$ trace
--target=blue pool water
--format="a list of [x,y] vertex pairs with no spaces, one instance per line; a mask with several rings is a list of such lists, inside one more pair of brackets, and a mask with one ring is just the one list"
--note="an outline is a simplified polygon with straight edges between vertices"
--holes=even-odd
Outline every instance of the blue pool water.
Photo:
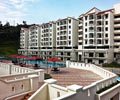
[[119,77],[116,79],[120,81],[120,77]]
[[19,62],[26,63],[24,62],[31,64],[37,64],[39,66],[54,67],[66,67],[66,64],[63,62],[49,62],[41,60],[23,60],[25,61],[21,61]]

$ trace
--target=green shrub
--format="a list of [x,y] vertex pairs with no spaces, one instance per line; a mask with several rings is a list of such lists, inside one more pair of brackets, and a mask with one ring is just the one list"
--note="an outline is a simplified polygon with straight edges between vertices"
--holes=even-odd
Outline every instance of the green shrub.
[[52,78],[50,74],[45,73],[44,75],[44,79],[48,79]]
[[103,64],[103,67],[111,67],[116,68],[120,68],[120,64],[116,63],[117,62],[113,62],[109,64],[107,63]]

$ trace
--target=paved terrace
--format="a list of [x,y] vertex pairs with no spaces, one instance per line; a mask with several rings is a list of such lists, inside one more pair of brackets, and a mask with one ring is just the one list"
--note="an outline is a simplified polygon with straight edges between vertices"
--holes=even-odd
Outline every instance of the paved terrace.
[[57,80],[58,81],[57,84],[65,87],[73,84],[77,84],[83,86],[83,87],[89,85],[94,82],[102,79],[100,76],[90,71],[86,70],[79,69],[69,68],[60,68],[59,70],[61,71],[57,72],[53,72],[49,70],[51,69],[48,69],[49,73],[51,74],[52,78]]

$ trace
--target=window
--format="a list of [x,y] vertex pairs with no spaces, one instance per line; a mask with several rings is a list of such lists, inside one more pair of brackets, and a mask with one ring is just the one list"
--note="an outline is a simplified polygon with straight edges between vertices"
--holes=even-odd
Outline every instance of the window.
[[87,28],[86,27],[85,32],[87,32]]
[[12,87],[12,92],[15,92],[15,87]]
[[85,16],[85,20],[87,20],[87,16]]
[[66,24],[66,21],[64,21],[64,24]]
[[87,40],[85,40],[85,44],[87,44]]
[[85,38],[87,38],[87,34],[85,34]]
[[108,18],[108,14],[106,14],[105,16],[106,20]]
[[108,25],[108,21],[105,21],[105,25]]
[[57,97],[60,97],[60,92],[57,92]]
[[22,83],[21,88],[23,91],[24,89],[24,87]]
[[108,40],[105,40],[105,44],[108,44]]
[[71,20],[69,20],[69,23],[71,23]]
[[59,27],[59,22],[57,24]]
[[52,24],[50,24],[50,27],[52,27]]
[[87,22],[86,21],[85,26],[87,26]]
[[71,26],[68,27],[71,29]]
[[105,34],[105,37],[108,37],[108,34]]
[[71,39],[71,36],[69,36],[69,39]]
[[107,28],[106,26],[105,31],[108,31],[108,27]]
[[69,34],[71,34],[71,31],[69,31]]
[[71,41],[69,41],[69,45],[71,45]]

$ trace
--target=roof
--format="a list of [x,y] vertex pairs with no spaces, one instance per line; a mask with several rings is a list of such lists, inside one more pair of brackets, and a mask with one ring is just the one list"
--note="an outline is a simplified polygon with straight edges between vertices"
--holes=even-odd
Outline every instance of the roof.
[[93,7],[93,8],[89,10],[89,11],[84,14],[84,16],[90,12],[95,9],[101,11],[101,10],[95,7]]
[[98,13],[97,15],[106,13],[107,12],[112,12],[112,14],[114,9],[108,9],[110,10],[105,10]]
[[54,72],[50,71],[50,70],[49,68],[50,75],[51,73],[52,78],[57,80],[57,84],[61,86],[65,86],[64,87],[71,85],[76,84],[83,86],[83,87],[88,85],[92,84],[92,83],[102,79],[100,76],[90,71],[86,70],[71,68],[60,68],[60,71],[58,72]]
[[79,20],[72,17],[68,17],[63,19],[59,19],[55,22],[57,22],[70,19],[77,20],[77,21]]
[[40,26],[48,24],[55,24],[55,22],[53,21],[49,21],[51,22],[45,23],[40,24]]
[[21,30],[29,31],[28,30],[28,28],[23,28],[22,26]]

